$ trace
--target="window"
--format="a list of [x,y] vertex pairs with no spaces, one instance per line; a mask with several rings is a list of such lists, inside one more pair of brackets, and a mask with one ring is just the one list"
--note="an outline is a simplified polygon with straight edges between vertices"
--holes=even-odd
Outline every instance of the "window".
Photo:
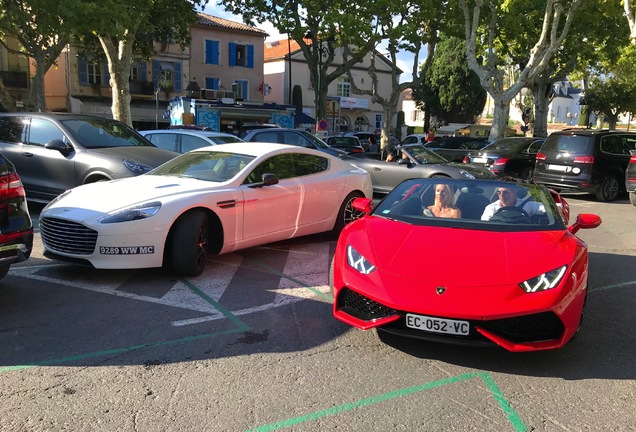
[[88,83],[91,84],[101,84],[101,71],[98,63],[88,63],[87,65]]
[[156,146],[160,148],[173,151],[177,151],[176,144],[177,134],[160,133],[158,134],[145,135],[147,139]]
[[220,85],[220,78],[216,77],[205,77],[205,89],[209,89],[218,90]]
[[219,42],[218,40],[212,40],[206,39],[204,49],[204,60],[205,64],[218,65],[220,64]]
[[8,143],[19,143],[23,141],[23,133],[28,120],[26,117],[0,117],[0,141]]
[[131,66],[129,81],[139,81],[140,79],[140,67],[138,63],[134,62]]
[[246,184],[260,182],[264,173],[273,173],[281,180],[317,173],[324,171],[328,168],[329,164],[327,158],[310,155],[289,153],[275,156],[265,161],[255,168],[248,176],[245,181]]
[[342,77],[338,79],[337,86],[337,96],[342,97],[349,97],[351,93],[351,86],[348,78],[344,78]]
[[245,44],[229,43],[229,62],[230,66],[240,66],[250,68],[254,68],[254,46]]
[[28,143],[32,145],[43,146],[48,142],[54,139],[59,139],[66,142],[64,133],[52,122],[48,120],[37,118],[32,119],[29,131],[29,138]]
[[80,85],[101,85],[106,87],[109,86],[110,76],[108,70],[108,66],[106,61],[101,62],[89,61],[80,56],[78,59],[78,72]]
[[211,143],[204,139],[196,136],[182,134],[181,137],[181,153],[185,153],[195,149],[212,145]]
[[182,90],[181,69],[182,71],[181,62],[173,62],[153,60],[152,64],[153,72],[153,88],[157,89],[159,86],[162,90],[180,93]]
[[235,99],[240,100],[248,100],[249,97],[248,92],[248,81],[246,80],[235,80],[233,86],[232,84],[232,89],[235,93]]

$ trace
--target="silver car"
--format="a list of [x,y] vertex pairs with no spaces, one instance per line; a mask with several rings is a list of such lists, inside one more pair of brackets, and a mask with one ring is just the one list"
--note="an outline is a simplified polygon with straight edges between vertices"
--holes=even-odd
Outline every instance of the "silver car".
[[183,129],[164,129],[162,130],[152,130],[140,131],[141,136],[142,135],[157,147],[178,152],[183,153],[206,146],[238,142],[243,142],[243,140],[234,135],[227,133],[201,130]]
[[121,122],[101,117],[69,114],[33,113],[0,113],[0,152],[13,163],[23,182],[28,200],[45,203],[50,201],[66,190],[84,184],[133,176],[145,173],[178,155],[177,153],[155,147],[137,132]]

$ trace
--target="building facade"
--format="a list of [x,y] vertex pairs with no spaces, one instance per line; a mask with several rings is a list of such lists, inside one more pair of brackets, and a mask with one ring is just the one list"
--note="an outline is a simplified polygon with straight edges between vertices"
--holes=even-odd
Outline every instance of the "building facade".
[[[292,104],[292,95],[294,86],[298,85],[302,92],[302,111],[310,118],[306,121],[315,119],[314,89],[311,85],[309,67],[297,42],[287,39],[265,42],[264,75],[265,101]],[[378,132],[381,128],[384,114],[381,105],[372,103],[371,96],[354,94],[348,76],[344,75],[329,84],[327,96],[327,126],[324,132],[329,135],[357,131]],[[372,83],[368,71],[371,61],[371,53],[351,69],[351,75],[357,87],[363,90],[371,90]],[[376,52],[376,71],[378,78],[378,88],[391,90],[391,64],[389,60]],[[342,49],[336,48],[333,66],[328,73],[343,62]],[[301,123],[296,126],[314,126],[306,123]],[[396,120],[392,119],[394,125]]]

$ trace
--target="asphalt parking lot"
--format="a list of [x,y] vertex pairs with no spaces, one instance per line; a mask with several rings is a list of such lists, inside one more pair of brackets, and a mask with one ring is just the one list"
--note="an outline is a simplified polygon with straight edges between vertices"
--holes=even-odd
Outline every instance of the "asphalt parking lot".
[[[636,305],[636,210],[625,197],[613,203],[600,203],[586,195],[566,195],[574,213],[598,213],[604,220],[598,229],[578,232],[590,247],[589,299],[582,333],[562,350],[514,355],[497,348],[479,349],[418,342],[352,329],[332,318],[327,283],[328,266],[336,242],[320,235],[258,247],[210,259],[203,275],[189,279],[177,278],[161,270],[108,271],[57,263],[43,258],[38,235],[32,258],[13,269],[0,285],[0,430],[5,431],[190,431],[348,430],[459,431],[631,431],[636,423],[633,405],[636,394],[636,316],[632,313]],[[478,252],[479,245],[464,245]]]

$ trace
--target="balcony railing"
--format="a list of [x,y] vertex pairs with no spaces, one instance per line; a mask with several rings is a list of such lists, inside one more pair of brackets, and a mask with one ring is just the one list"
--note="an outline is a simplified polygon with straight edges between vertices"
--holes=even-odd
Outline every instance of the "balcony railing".
[[146,81],[129,81],[129,88],[130,94],[145,95],[154,95],[153,83]]
[[4,71],[0,71],[0,77],[6,87],[21,88],[28,88],[28,76],[27,72]]

